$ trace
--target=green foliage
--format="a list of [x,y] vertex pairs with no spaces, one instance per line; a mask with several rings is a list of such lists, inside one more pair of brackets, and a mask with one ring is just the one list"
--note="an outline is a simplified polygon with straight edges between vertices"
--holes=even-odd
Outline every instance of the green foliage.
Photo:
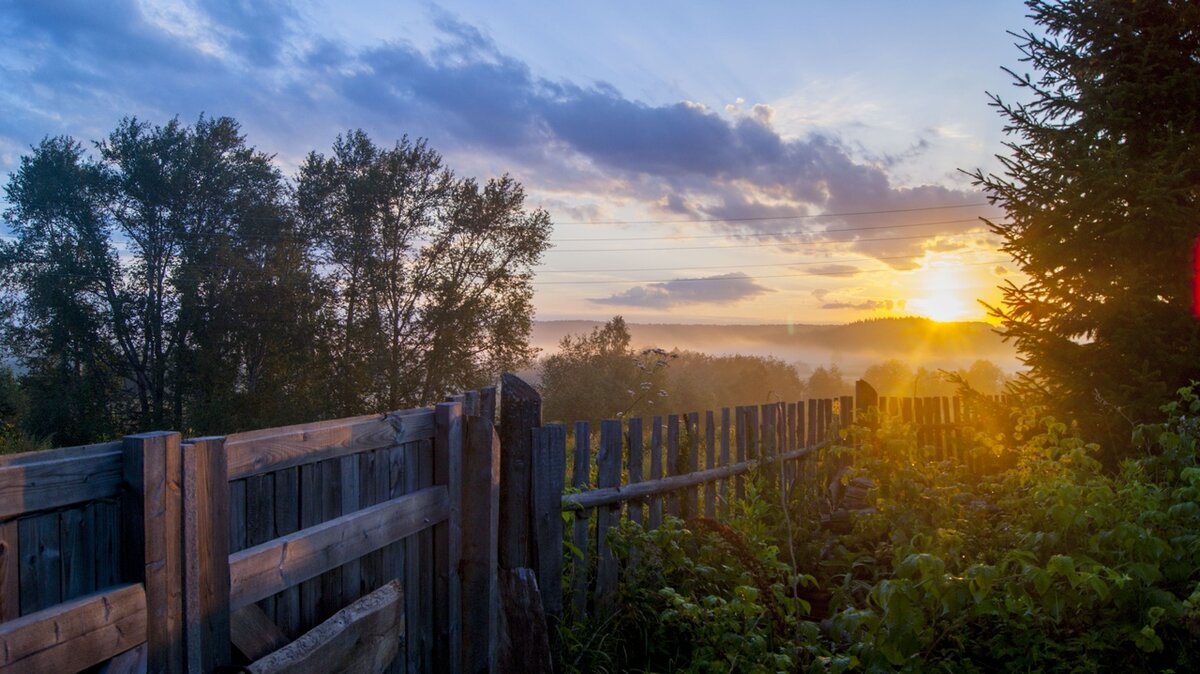
[[32,437],[24,428],[29,406],[27,397],[10,369],[0,366],[0,454],[16,453],[43,449],[49,445],[45,440]]
[[[1076,425],[1064,424],[1038,407],[1014,411],[1002,431],[980,429],[963,461],[939,461],[932,448],[917,445],[913,426],[871,416],[843,434],[848,444],[828,450],[788,495],[786,517],[774,479],[753,480],[746,501],[736,504],[725,536],[697,523],[669,522],[653,533],[625,524],[613,538],[624,559],[636,554],[640,564],[623,577],[621,611],[604,625],[574,625],[574,634],[604,634],[609,668],[639,671],[935,671],[958,672],[1029,671],[1194,671],[1200,664],[1200,470],[1197,460],[1199,395],[1189,386],[1164,408],[1166,422],[1139,428],[1135,438],[1145,455],[1108,472],[1097,458],[1099,446],[1085,441]],[[851,533],[836,535],[813,524],[830,508],[826,484],[864,477],[872,480],[871,508],[854,514]],[[806,598],[822,591],[830,596],[830,620],[820,624],[806,620]],[[571,640],[576,663],[590,662],[586,644]],[[744,541],[743,547],[728,545],[729,537]],[[756,578],[768,577],[768,591]]]
[[992,309],[1032,372],[1018,384],[1025,393],[1042,395],[1070,419],[1077,418],[1103,438],[1111,450],[1121,450],[1131,425],[1153,420],[1157,405],[1178,387],[1200,376],[1200,323],[1192,315],[1193,252],[1200,230],[1200,164],[1194,160],[1200,137],[1200,32],[1200,8],[1193,1],[1031,0],[1027,3],[1039,31],[1022,32],[1017,46],[1034,75],[1011,73],[1026,102],[1014,103],[992,96],[1012,137],[1002,176],[974,172],[975,179],[1005,211],[1007,218],[990,224],[1029,281],[1004,287],[1004,305]]
[[57,444],[83,443],[139,429],[174,428],[189,434],[219,433],[429,403],[453,391],[478,387],[501,371],[528,363],[532,308],[531,269],[547,246],[549,216],[541,210],[525,211],[522,186],[506,176],[481,184],[453,177],[425,142],[403,139],[392,150],[378,148],[360,131],[337,140],[332,158],[310,154],[291,189],[271,157],[248,145],[234,119],[201,117],[194,125],[123,120],[90,154],[74,138],[47,138],[23,158],[5,186],[5,220],[16,240],[0,243],[0,308],[6,345],[19,362],[29,409],[23,425]]
[[298,172],[295,205],[304,230],[312,237],[334,291],[328,309],[332,317],[331,352],[339,412],[353,415],[364,409],[397,409],[432,402],[452,392],[479,387],[501,371],[526,366],[533,356],[528,344],[532,313],[532,269],[548,246],[550,218],[542,209],[524,210],[524,189],[507,175],[479,185],[473,179],[457,179],[425,141],[402,138],[391,148],[380,148],[360,129],[336,138],[330,157],[311,152]]
[[792,572],[765,524],[779,518],[779,508],[769,505],[752,480],[748,486],[751,497],[739,504],[728,525],[699,518],[685,522],[668,515],[660,527],[650,532],[626,519],[609,537],[623,568],[616,613],[600,620],[577,623],[564,629],[564,659],[569,671],[773,672],[793,671],[810,656],[800,644],[817,641],[816,625],[798,620],[809,610],[808,603],[796,596],[796,587],[813,584],[813,577]]

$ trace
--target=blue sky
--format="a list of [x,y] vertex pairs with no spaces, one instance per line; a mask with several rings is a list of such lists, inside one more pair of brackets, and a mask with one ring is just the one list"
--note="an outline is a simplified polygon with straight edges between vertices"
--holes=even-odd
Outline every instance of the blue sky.
[[1001,120],[989,106],[985,91],[1014,95],[1001,65],[1020,69],[1010,30],[1030,28],[1020,2],[493,2],[191,2],[162,0],[87,2],[0,0],[0,173],[9,173],[29,146],[49,134],[99,140],[127,115],[161,123],[176,115],[191,122],[202,113],[239,119],[252,144],[275,155],[288,175],[309,150],[327,151],[336,134],[360,126],[381,144],[405,135],[426,137],[460,174],[487,177],[508,171],[525,184],[532,205],[547,207],[556,223],[555,243],[537,277],[538,318],[603,318],[619,313],[643,321],[824,323],[915,312],[944,318],[979,317],[974,298],[995,299],[994,285],[1012,272],[974,217],[995,214],[957,169],[996,168],[992,155],[1002,150]]

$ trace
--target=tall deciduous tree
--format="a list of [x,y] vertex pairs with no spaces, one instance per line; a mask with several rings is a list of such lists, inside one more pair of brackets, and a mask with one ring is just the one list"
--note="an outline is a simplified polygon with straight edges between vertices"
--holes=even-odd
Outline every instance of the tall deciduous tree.
[[[138,427],[195,429],[188,415],[209,397],[200,392],[206,380],[245,381],[254,364],[243,325],[229,322],[250,304],[253,294],[289,271],[277,267],[264,274],[267,251],[279,249],[278,232],[263,223],[278,223],[286,207],[282,178],[269,157],[247,146],[233,119],[201,119],[192,127],[174,120],[161,127],[126,118],[97,148],[98,158],[87,157],[79,143],[67,138],[46,139],[24,158],[5,189],[11,207],[5,214],[18,239],[5,248],[6,281],[17,290],[19,312],[11,322],[13,340],[29,373],[35,432],[54,433],[56,443],[87,439]],[[272,316],[274,323],[287,322],[289,315]],[[236,277],[250,268],[252,281]],[[91,428],[74,428],[71,417]]]
[[1200,4],[1180,0],[1063,0],[1027,2],[1040,33],[1021,33],[1018,46],[1036,75],[1013,75],[1030,102],[1017,104],[992,96],[1011,136],[1002,176],[975,172],[973,177],[1007,213],[1007,221],[989,223],[1029,280],[1005,287],[1004,305],[992,309],[1031,370],[1018,387],[1046,397],[1076,416],[1117,433],[1112,440],[1127,440],[1128,421],[1147,421],[1179,385],[1200,377],[1200,326],[1191,314],[1193,249],[1200,229]]
[[344,411],[395,408],[435,401],[448,392],[478,386],[500,371],[527,363],[532,355],[528,345],[532,312],[532,269],[548,246],[550,219],[543,209],[525,210],[523,187],[507,176],[479,185],[471,180],[457,179],[426,142],[403,139],[390,149],[377,147],[361,129],[336,139],[331,157],[312,152],[298,173],[296,201],[300,219],[317,242],[336,294],[334,315],[337,327],[334,350],[336,397]]

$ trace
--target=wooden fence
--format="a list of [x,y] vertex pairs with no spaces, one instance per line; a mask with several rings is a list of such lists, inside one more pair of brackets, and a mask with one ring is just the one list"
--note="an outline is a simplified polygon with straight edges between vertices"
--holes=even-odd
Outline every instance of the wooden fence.
[[[880,399],[861,386],[856,397],[767,404],[647,418],[542,425],[539,395],[519,379],[505,375],[499,402],[494,388],[464,394],[434,407],[189,440],[172,431],[129,436],[121,441],[0,457],[0,672],[210,672],[220,665],[254,660],[297,638],[350,604],[397,579],[403,595],[403,639],[388,672],[497,671],[515,665],[537,672],[538,640],[554,642],[553,626],[568,611],[576,617],[611,609],[620,570],[605,535],[623,516],[655,528],[664,516],[721,518],[732,501],[744,495],[746,472],[767,463],[788,487],[834,429],[850,424],[858,407],[875,406],[917,426],[919,439],[948,458],[959,454],[965,410],[957,399]],[[577,552],[564,570],[564,540]],[[519,594],[536,600],[513,609]],[[564,597],[564,572],[573,583]]]
[[[866,410],[874,407],[877,418],[912,425],[919,446],[926,447],[932,460],[976,461],[967,448],[973,440],[963,431],[973,423],[974,410],[958,397],[878,397],[870,386],[860,380],[854,396],[773,403],[683,414],[601,421],[598,434],[588,422],[546,425],[533,431],[536,450],[533,462],[536,489],[532,499],[538,549],[545,551],[535,562],[547,615],[551,621],[603,614],[611,609],[619,575],[618,563],[607,541],[607,532],[624,517],[650,529],[659,527],[664,513],[684,519],[699,517],[721,519],[732,501],[744,497],[744,475],[759,465],[772,465],[785,491],[796,482],[805,463],[829,443],[837,442],[836,430],[847,428]],[[564,568],[560,542],[571,542],[570,568]],[[979,399],[1001,404],[1002,396],[985,396]],[[564,524],[561,512],[571,513],[570,523]],[[563,597],[564,578],[571,583]]]
[[460,584],[464,566],[460,525],[463,504],[462,451],[468,435],[463,406],[494,405],[494,388],[430,408],[188,440],[173,432],[150,433],[103,444],[0,457],[0,672],[74,672],[101,664],[101,671],[208,672],[234,661],[234,648],[251,661],[298,637],[350,603],[395,579],[402,580],[405,630],[401,651],[388,672],[457,671],[462,655]]

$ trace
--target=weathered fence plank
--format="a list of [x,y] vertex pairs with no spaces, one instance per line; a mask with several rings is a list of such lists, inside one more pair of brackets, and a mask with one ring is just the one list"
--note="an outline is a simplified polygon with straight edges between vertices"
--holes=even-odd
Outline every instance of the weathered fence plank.
[[[572,541],[575,548],[575,557],[572,570],[572,600],[573,614],[576,619],[582,619],[586,614],[589,565],[589,555],[588,534],[589,524],[586,510],[574,513]],[[582,492],[588,488],[590,474],[590,427],[588,422],[576,422],[574,432],[575,449],[574,453],[572,486]]]
[[[601,615],[607,615],[612,611],[617,581],[617,561],[608,541],[609,530],[616,525],[620,516],[620,503],[597,509],[597,576],[595,588],[595,603],[597,612]],[[600,447],[597,459],[597,485],[599,489],[619,487],[623,443],[621,421],[610,419],[601,421]]]
[[[716,433],[714,412],[710,410],[705,412],[705,469],[712,469],[716,467]],[[716,517],[716,494],[717,486],[714,482],[705,483],[704,494],[704,516],[711,519]]]
[[554,627],[561,619],[563,612],[563,596],[561,582],[563,570],[563,521],[561,513],[561,500],[565,479],[566,430],[562,425],[550,424],[533,431],[534,509],[536,532],[536,572],[546,617],[550,624],[550,634],[556,633]]
[[446,520],[433,526],[434,556],[434,618],[437,632],[434,653],[435,671],[455,673],[461,671],[462,661],[461,647],[462,607],[460,569],[462,538],[461,518],[462,498],[462,456],[464,436],[463,405],[459,403],[440,403],[435,408],[435,441],[433,461],[433,481],[447,489],[449,502]]
[[541,397],[530,385],[511,373],[503,373],[501,380],[501,420],[499,430],[502,450],[500,496],[500,528],[505,532],[499,553],[500,568],[511,569],[529,566],[532,553],[530,526],[532,519],[530,511],[531,495],[530,469],[532,436],[530,430],[542,425]]
[[53,606],[0,624],[0,674],[76,672],[101,662],[137,646],[145,640],[147,633],[147,599],[144,584],[130,583]]
[[[634,484],[643,480],[644,451],[643,422],[642,418],[629,418],[627,427],[628,445],[628,461],[627,466],[629,483]],[[640,526],[644,525],[644,506],[641,500],[629,503],[628,510],[630,520]],[[544,580],[539,579],[539,583],[544,586]]]
[[179,433],[158,432],[126,437],[123,442],[123,476],[128,489],[123,493],[121,535],[124,551],[122,557],[123,579],[130,582],[144,582],[144,589],[148,672],[182,672],[185,666],[182,546],[182,457]]
[[231,663],[230,593],[229,508],[228,468],[222,438],[198,438],[185,443],[182,448],[183,498],[183,550],[185,554],[184,587],[185,630],[189,670],[195,672],[209,672]]
[[[650,480],[660,480],[663,476],[663,421],[661,416],[653,416],[650,439]],[[663,498],[652,498],[649,502],[648,527],[652,530],[657,528],[662,524],[663,506]]]
[[[672,476],[682,474],[686,472],[680,461],[679,445],[680,423],[680,417],[676,413],[667,416],[666,458],[665,475]],[[680,495],[675,492],[671,492],[666,495],[666,511],[669,515],[680,517],[682,513]]]
[[391,542],[411,535],[447,518],[449,514],[449,494],[444,485],[428,487],[372,507],[333,519],[230,555],[229,566],[231,581],[230,607],[235,610],[341,565],[370,551],[378,549]]

